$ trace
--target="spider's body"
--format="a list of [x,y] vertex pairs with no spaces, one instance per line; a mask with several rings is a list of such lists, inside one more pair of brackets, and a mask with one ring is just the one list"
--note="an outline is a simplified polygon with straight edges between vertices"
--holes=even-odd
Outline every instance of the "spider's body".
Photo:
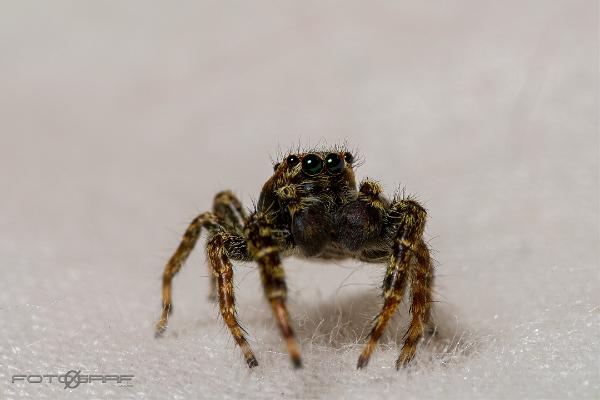
[[247,216],[238,199],[230,192],[221,192],[216,196],[212,212],[202,214],[192,221],[180,245],[167,264],[163,277],[163,312],[157,326],[157,335],[164,333],[171,308],[171,280],[183,264],[196,243],[203,226],[209,230],[207,249],[213,278],[211,288],[212,297],[219,299],[221,314],[235,339],[240,346],[250,367],[258,364],[247,342],[236,318],[233,290],[233,274],[231,261],[257,261],[265,293],[287,344],[294,366],[301,366],[299,350],[292,331],[286,306],[287,292],[281,260],[290,255],[312,258],[330,259],[353,258],[372,263],[388,263],[383,285],[384,303],[381,312],[376,316],[369,340],[358,361],[358,368],[365,367],[387,323],[401,301],[408,281],[412,299],[411,312],[413,317],[396,367],[405,366],[412,358],[429,318],[433,277],[433,271],[428,249],[422,238],[427,212],[413,199],[397,198],[390,201],[383,197],[381,188],[375,181],[365,180],[356,188],[352,154],[338,149],[332,151],[315,151],[289,155],[274,167],[274,173],[264,185],[254,212]]

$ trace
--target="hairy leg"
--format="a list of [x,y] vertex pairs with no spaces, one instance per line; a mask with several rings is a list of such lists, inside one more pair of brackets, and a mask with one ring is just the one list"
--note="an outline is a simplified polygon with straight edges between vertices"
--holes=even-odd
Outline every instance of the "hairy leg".
[[280,253],[272,223],[267,215],[260,213],[251,215],[245,228],[245,236],[247,237],[249,253],[258,263],[265,295],[271,306],[273,312],[286,343],[293,365],[297,368],[302,367],[299,348],[291,327],[289,314],[286,306],[287,290],[284,271],[281,264]]
[[[421,267],[425,258],[429,266],[429,256],[426,245],[421,241],[426,219],[426,211],[416,202],[409,199],[403,199],[393,202],[389,209],[388,214],[390,228],[396,230],[392,246],[392,251],[383,285],[383,293],[384,303],[380,312],[375,318],[373,327],[370,333],[368,342],[359,358],[357,367],[362,368],[366,366],[375,347],[389,321],[394,314],[403,297],[405,288],[409,278],[416,279],[411,287],[414,302],[416,289],[418,307],[411,307],[413,318],[407,339],[408,346],[405,342],[406,355],[411,357],[398,362],[402,365],[406,365],[414,355],[418,341],[423,333],[423,310],[429,307],[422,305],[424,299],[426,304],[430,303],[431,278],[428,285],[423,286]],[[415,311],[419,311],[419,317],[415,319]]]
[[233,279],[233,271],[231,262],[228,253],[236,253],[231,249],[238,249],[245,246],[245,239],[238,235],[225,232],[220,232],[212,236],[207,245],[209,259],[212,266],[212,270],[217,282],[217,289],[220,313],[236,342],[240,347],[247,363],[250,368],[259,365],[245,337],[242,329],[236,317],[236,312]]
[[183,237],[181,242],[175,252],[169,260],[165,267],[163,275],[162,296],[163,302],[162,312],[159,320],[156,325],[155,337],[160,337],[166,329],[169,315],[172,311],[171,289],[173,277],[178,273],[196,244],[201,232],[201,228],[213,229],[219,226],[218,216],[213,213],[207,212],[200,215],[193,220],[188,227]]
[[357,368],[361,368],[366,367],[375,348],[389,321],[396,311],[398,306],[402,300],[408,277],[410,270],[408,254],[402,248],[400,243],[395,242],[392,255],[389,263],[383,283],[383,293],[384,303],[381,310],[374,320],[373,326],[369,335],[369,339],[367,344],[359,357]]
[[[241,202],[231,191],[227,190],[218,193],[215,197],[213,203],[213,211],[215,215],[217,215],[222,225],[232,228],[241,233],[241,229],[247,218],[247,215],[243,207]],[[209,270],[209,300],[213,301],[217,301],[217,279],[212,270],[210,262],[207,266]]]
[[413,268],[411,279],[411,296],[412,300],[410,309],[412,316],[411,322],[405,336],[405,341],[399,357],[396,363],[398,369],[407,365],[415,355],[417,346],[429,321],[432,301],[432,291],[434,275],[428,248],[422,240],[415,250],[417,260]]

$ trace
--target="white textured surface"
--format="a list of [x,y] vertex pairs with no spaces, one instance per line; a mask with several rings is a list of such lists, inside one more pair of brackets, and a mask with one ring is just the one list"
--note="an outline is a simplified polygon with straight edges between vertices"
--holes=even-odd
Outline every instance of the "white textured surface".
[[[351,2],[235,3],[224,9],[220,2],[150,5],[146,2],[15,2],[3,4],[0,21],[0,398],[359,398],[600,398],[600,286],[598,272],[598,9],[595,1],[446,2],[417,6],[417,2]],[[436,318],[440,335],[420,350],[415,367],[399,372],[393,368],[403,330],[402,315],[393,323],[366,371],[354,369],[371,317],[378,309],[378,291],[383,269],[349,262],[334,266],[286,260],[292,309],[306,368],[293,371],[261,294],[257,271],[250,265],[237,266],[239,312],[261,366],[249,372],[213,305],[208,303],[203,250],[196,252],[174,283],[175,310],[166,339],[154,341],[152,327],[160,311],[160,273],[190,219],[210,207],[214,192],[230,187],[249,205],[271,171],[270,156],[297,143],[336,142],[346,139],[366,160],[357,175],[380,179],[390,193],[400,184],[419,196],[431,213],[427,231],[438,262]],[[70,391],[57,384],[10,384],[10,376],[19,373],[61,373],[78,368],[84,373],[134,373],[134,387],[124,388],[94,383]]]

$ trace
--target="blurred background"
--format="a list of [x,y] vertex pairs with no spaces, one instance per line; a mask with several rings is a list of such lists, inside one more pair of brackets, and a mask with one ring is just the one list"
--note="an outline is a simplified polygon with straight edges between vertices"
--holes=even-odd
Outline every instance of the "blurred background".
[[[594,1],[558,1],[324,2],[87,2],[62,0],[50,2],[2,2],[0,21],[0,388],[1,398],[52,398],[75,396],[103,398],[392,398],[597,398],[600,394],[600,312],[599,279],[598,4]],[[412,369],[398,372],[393,367],[404,330],[407,307],[402,309],[365,372],[354,369],[371,320],[379,308],[379,288],[384,269],[352,262],[320,264],[286,260],[291,309],[303,350],[305,369],[293,372],[265,302],[255,266],[236,265],[239,313],[261,365],[250,373],[213,306],[206,301],[208,282],[202,242],[174,283],[174,313],[167,336],[156,342],[152,330],[160,311],[160,275],[191,218],[210,208],[215,192],[231,188],[250,208],[277,159],[292,147],[345,143],[365,160],[356,175],[380,180],[389,194],[403,186],[430,210],[426,234],[437,258],[436,316],[438,335],[424,343]],[[12,374],[64,373],[72,368],[87,373],[135,373],[133,388],[96,383],[65,391],[59,384],[11,384]]]

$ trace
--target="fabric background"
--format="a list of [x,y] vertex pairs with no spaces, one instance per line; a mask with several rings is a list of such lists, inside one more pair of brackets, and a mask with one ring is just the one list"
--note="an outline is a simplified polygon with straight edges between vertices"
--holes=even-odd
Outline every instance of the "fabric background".
[[[598,7],[595,1],[484,1],[428,2],[154,2],[3,1],[0,21],[0,398],[296,399],[463,398],[511,399],[518,398],[600,398],[599,198],[598,89]],[[435,252],[437,275],[435,314],[438,333],[423,344],[412,367],[398,372],[393,368],[406,323],[406,305],[393,321],[366,370],[357,372],[355,365],[371,320],[380,305],[379,290],[384,268],[349,261],[330,264],[285,260],[291,308],[306,368],[293,371],[265,300],[254,264],[236,265],[236,284],[240,316],[261,366],[249,372],[213,304],[206,302],[208,283],[203,240],[174,283],[174,313],[165,339],[153,339],[153,326],[160,312],[160,273],[192,217],[210,208],[215,192],[230,188],[251,208],[277,157],[295,146],[345,142],[363,158],[357,176],[378,179],[390,195],[401,186],[418,197],[430,211],[426,235]],[[90,374],[135,374],[132,388],[96,383],[65,390],[61,384],[11,384],[12,374],[59,374],[74,369]]]

